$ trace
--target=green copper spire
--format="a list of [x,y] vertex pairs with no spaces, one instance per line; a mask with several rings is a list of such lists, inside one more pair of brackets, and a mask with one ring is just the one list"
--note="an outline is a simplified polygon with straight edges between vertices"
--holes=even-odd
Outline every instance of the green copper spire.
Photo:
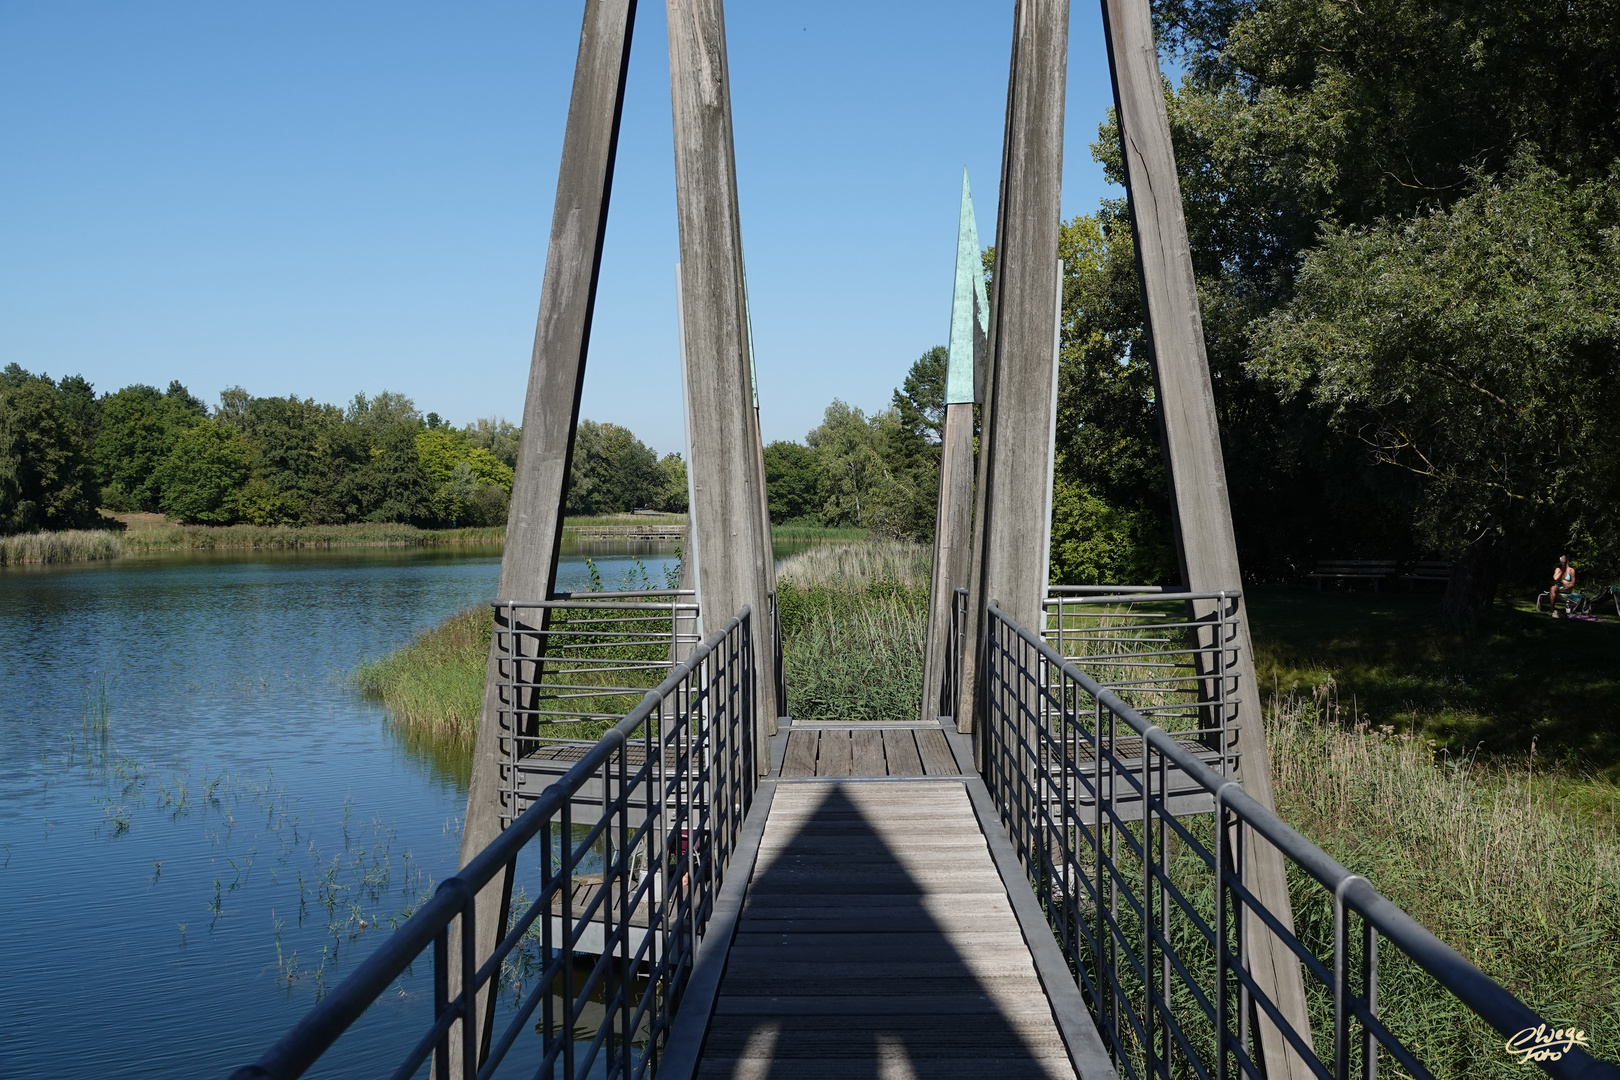
[[988,305],[984,286],[981,256],[967,173],[964,167],[952,318],[948,354],[945,404],[973,403],[978,400],[976,381],[976,357],[982,354],[988,331]]

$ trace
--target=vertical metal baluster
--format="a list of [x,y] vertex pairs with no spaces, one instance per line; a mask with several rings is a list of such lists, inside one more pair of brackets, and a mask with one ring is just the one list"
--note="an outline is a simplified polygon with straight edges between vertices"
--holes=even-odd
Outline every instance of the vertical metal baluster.
[[1059,668],[1059,737],[1057,741],[1057,750],[1059,757],[1059,786],[1063,888],[1062,920],[1062,942],[1066,956],[1078,975],[1081,971],[1076,942],[1076,928],[1073,923],[1073,915],[1077,908],[1072,877],[1077,860],[1077,851],[1071,844],[1071,832],[1074,816],[1072,812],[1074,792],[1070,773],[1071,765],[1070,741],[1072,725],[1069,704],[1069,677]]
[[[1094,901],[1096,916],[1095,957],[1098,977],[1099,991],[1107,991],[1107,1001],[1098,1000],[1098,1006],[1104,1013],[1105,1030],[1113,1030],[1108,1025],[1108,1014],[1112,1011],[1114,970],[1109,961],[1110,936],[1104,899],[1105,880],[1104,873],[1105,847],[1103,828],[1104,822],[1104,769],[1102,739],[1102,707],[1100,699],[1093,698],[1094,723],[1092,748],[1094,765],[1094,809],[1095,817],[1094,838],[1095,860],[1094,883]],[[1117,1037],[1110,1047],[1111,1056],[1117,1061]]]
[[575,1075],[573,1034],[576,1022],[574,983],[574,959],[577,934],[573,910],[573,887],[576,856],[572,823],[572,798],[562,803],[561,845],[562,857],[560,869],[563,879],[559,887],[562,903],[563,950],[559,957],[562,979],[563,1018],[561,1023],[563,1068],[565,1079],[572,1080]]
[[1214,870],[1216,956],[1215,965],[1216,1080],[1227,1080],[1227,1023],[1228,1001],[1227,958],[1227,884],[1225,878],[1227,813],[1224,804],[1224,785],[1215,794],[1213,854]]
[[[1172,909],[1167,898],[1164,879],[1169,873],[1169,831],[1166,820],[1169,815],[1168,761],[1161,753],[1159,757],[1159,775],[1160,807],[1158,812],[1159,870],[1155,880],[1155,891],[1160,910],[1159,923],[1162,942],[1160,946],[1161,986],[1162,1007],[1167,1018],[1171,1015],[1171,966],[1169,953],[1171,937],[1170,921]],[[1161,1024],[1162,1058],[1166,1064],[1166,1076],[1172,1057],[1172,1045],[1170,1024]]]
[[631,876],[634,854],[630,844],[630,814],[632,793],[629,789],[629,739],[616,756],[618,760],[621,833],[619,847],[619,856],[622,875],[618,901],[617,918],[620,940],[621,970],[619,974],[620,1015],[619,1034],[620,1068],[622,1076],[630,1076],[631,1033],[629,1028],[631,1008],[633,943],[631,939],[632,889]]
[[603,854],[599,916],[601,924],[603,947],[597,961],[602,971],[603,1005],[602,1028],[605,1032],[603,1066],[605,1073],[611,1075],[616,1055],[617,1010],[615,1001],[616,951],[614,932],[617,927],[614,915],[614,888],[619,876],[619,867],[615,860],[615,841],[614,820],[618,815],[613,792],[612,769],[614,758],[622,755],[622,745],[603,761],[600,772],[603,810],[606,821],[601,836]]
[[1333,980],[1333,1065],[1335,1080],[1348,1080],[1348,1019],[1346,1005],[1348,973],[1348,932],[1345,906],[1342,891],[1345,882],[1341,882],[1333,896],[1333,943],[1334,957]]
[[[1364,915],[1362,922],[1363,946],[1363,992],[1366,1009],[1369,1015],[1377,1018],[1377,973],[1378,939],[1377,931]],[[1379,1044],[1371,1026],[1364,1023],[1363,1080],[1376,1080]]]
[[[656,783],[656,788],[649,791],[649,798],[656,797],[657,809],[649,835],[648,872],[653,875],[652,886],[656,891],[649,903],[648,931],[658,952],[649,967],[661,986],[668,986],[671,975],[668,966],[671,944],[669,917],[670,896],[668,834],[668,726],[665,713],[670,701],[667,696],[660,700],[657,712],[656,769],[652,768],[649,758],[649,783]],[[667,1033],[669,1018],[668,994],[655,992],[657,1004],[655,1033]],[[663,1040],[654,1039],[649,1048],[653,1053],[652,1061],[656,1069],[657,1049]],[[681,691],[677,684],[676,695]]]
[[1153,847],[1151,810],[1152,754],[1147,738],[1139,735],[1141,750],[1141,768],[1142,834],[1141,838],[1143,886],[1141,901],[1143,924],[1142,972],[1144,995],[1143,1024],[1144,1028],[1143,1053],[1146,1072],[1151,1076],[1157,1074],[1155,1013],[1163,1002],[1155,1003],[1157,993],[1152,974],[1153,969],[1155,912],[1153,897]]
[[[475,1077],[478,1070],[478,1055],[481,1043],[481,1033],[474,1021],[480,987],[476,981],[477,963],[475,923],[476,903],[473,895],[469,893],[459,917],[461,928],[460,956],[462,1009],[460,1022],[462,1035],[462,1075],[467,1078]],[[495,1006],[495,996],[493,992],[488,1005],[492,1010]],[[492,980],[498,977],[498,971],[491,976]]]
[[[1233,929],[1238,939],[1238,962],[1243,973],[1247,975],[1250,971],[1249,950],[1245,904],[1234,891]],[[1251,999],[1247,983],[1239,978],[1239,1044],[1244,1053],[1253,1057],[1254,1053],[1250,1040]],[[1232,872],[1237,881],[1247,888],[1250,883],[1244,880],[1243,871],[1245,865],[1247,839],[1245,835],[1245,824],[1241,816],[1234,811],[1236,838]]]
[[1115,1045],[1120,1046],[1124,989],[1118,973],[1118,935],[1119,877],[1117,872],[1119,839],[1118,834],[1120,822],[1115,816],[1118,777],[1116,771],[1117,732],[1116,715],[1109,707],[1106,712],[1108,718],[1107,751],[1109,762],[1109,828],[1107,865],[1109,872],[1109,969],[1112,974],[1113,998],[1110,1017]]
[[543,912],[538,917],[541,933],[540,963],[543,981],[551,982],[552,986],[546,987],[541,1001],[543,1053],[549,1055],[554,1048],[557,1031],[553,991],[556,973],[548,980],[543,975],[552,962],[555,940],[551,914],[552,900],[547,892],[556,878],[556,872],[552,865],[553,821],[548,817],[542,823],[539,834],[542,853],[540,893],[536,902],[544,904]]
[[[448,983],[448,924],[435,934],[433,955],[434,969],[434,1016],[436,1022],[444,1016],[449,1006]],[[449,1031],[448,1027],[439,1035],[434,1052],[434,1069],[436,1077],[449,1077]]]

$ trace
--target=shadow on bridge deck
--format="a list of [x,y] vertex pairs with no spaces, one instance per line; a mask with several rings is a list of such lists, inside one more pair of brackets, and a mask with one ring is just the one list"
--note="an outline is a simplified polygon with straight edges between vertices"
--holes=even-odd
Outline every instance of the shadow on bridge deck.
[[706,1079],[765,1080],[944,1078],[1075,1078],[1076,1072],[963,781],[782,781],[776,786],[695,1075]]

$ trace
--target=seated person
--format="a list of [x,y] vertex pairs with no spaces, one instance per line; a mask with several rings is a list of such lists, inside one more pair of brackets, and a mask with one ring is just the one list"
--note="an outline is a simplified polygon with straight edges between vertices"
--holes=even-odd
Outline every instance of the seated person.
[[1567,555],[1561,555],[1558,564],[1554,567],[1552,585],[1550,591],[1550,607],[1555,618],[1558,611],[1558,604],[1561,596],[1565,596],[1574,589],[1576,578],[1574,568],[1570,563]]

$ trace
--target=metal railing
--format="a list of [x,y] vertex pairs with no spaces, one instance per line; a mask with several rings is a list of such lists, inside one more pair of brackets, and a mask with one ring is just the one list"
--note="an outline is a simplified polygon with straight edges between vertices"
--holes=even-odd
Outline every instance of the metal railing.
[[[1103,686],[1175,736],[1222,753],[1205,761],[1225,776],[1236,772],[1235,742],[1246,688],[1239,685],[1237,655],[1241,640],[1239,621],[1241,594],[1234,592],[1197,593],[1159,587],[1129,586],[1055,586],[1048,589],[1043,637],[1060,655],[1077,663]],[[1200,617],[1189,614],[1197,608],[1206,612]]]
[[[391,1075],[399,1080],[416,1075],[431,1058],[434,1077],[450,1077],[452,1046],[459,1052],[459,1076],[488,1078],[515,1049],[528,1076],[639,1078],[653,1074],[756,787],[753,711],[754,657],[750,610],[746,608],[705,641],[457,875],[440,884],[431,899],[255,1064],[235,1071],[232,1080],[290,1080],[301,1075],[381,996],[431,950],[433,1004],[422,1034]],[[474,896],[503,871],[521,881],[538,878],[534,902],[515,910],[493,954],[475,967]],[[502,979],[503,965],[526,950],[538,969],[518,987],[506,984],[505,1025],[485,1054],[468,1020],[473,996]],[[600,810],[582,821],[574,812],[587,785],[600,785]],[[450,997],[450,935],[460,936],[458,994]],[[587,933],[602,937],[587,971],[576,962]],[[599,862],[599,876],[578,900],[579,869]],[[603,1017],[589,1036],[590,1020],[600,1009]]]
[[522,764],[546,763],[548,774],[559,774],[585,754],[604,728],[617,722],[697,645],[697,609],[694,590],[669,589],[636,591],[561,593],[547,601],[496,601],[493,642],[500,658],[499,711],[503,822],[509,822],[521,812],[523,797],[539,793],[522,787]]
[[[1392,1063],[1400,1076],[1432,1077],[1419,1053],[1385,1026],[1379,972],[1394,972],[1403,993],[1449,994],[1508,1041],[1543,1039],[1551,1052],[1534,1061],[1556,1078],[1620,1078],[1620,1069],[1596,1061],[1577,1045],[1550,1045],[1558,1029],[1344,867],[1242,791],[1240,782],[1209,767],[1184,744],[990,603],[981,683],[985,777],[1007,830],[1122,1077],[1263,1077],[1254,1036],[1258,1023],[1274,1024],[1313,1076],[1375,1078],[1380,1064]],[[1327,1035],[1322,1046],[1292,1028],[1262,987],[1267,982],[1248,962],[1256,933],[1270,934],[1304,966],[1309,1004]],[[1284,857],[1294,884],[1295,912],[1332,912],[1307,919],[1298,938],[1261,904],[1246,874],[1248,845],[1268,844]],[[1172,770],[1201,787],[1214,802],[1215,815],[1177,820],[1165,795]],[[1127,811],[1103,784],[1111,782],[1134,797]],[[1101,810],[1090,820],[1075,808],[1087,799]]]

